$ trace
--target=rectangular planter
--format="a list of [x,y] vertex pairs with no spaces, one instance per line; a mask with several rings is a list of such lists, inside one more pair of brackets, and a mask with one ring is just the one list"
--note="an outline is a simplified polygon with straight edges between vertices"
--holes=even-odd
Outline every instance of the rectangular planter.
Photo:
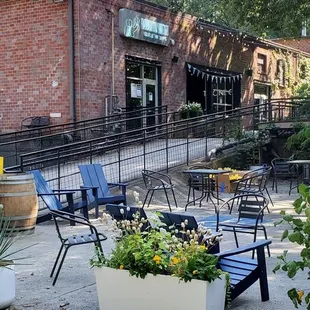
[[170,310],[174,309],[181,310],[195,309],[200,310],[223,310],[225,306],[226,286],[226,282],[225,275],[218,279],[210,283],[205,281],[195,280],[186,283],[175,277],[160,275],[155,276],[148,274],[144,280],[135,276],[130,276],[129,272],[125,270],[120,270],[104,267],[100,268],[96,267],[94,269],[95,273],[100,310],[122,310],[126,309],[143,310]]

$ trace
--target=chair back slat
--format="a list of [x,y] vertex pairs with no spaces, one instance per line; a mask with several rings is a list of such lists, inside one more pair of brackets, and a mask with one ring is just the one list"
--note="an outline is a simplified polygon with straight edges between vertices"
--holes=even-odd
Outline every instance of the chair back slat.
[[[56,195],[54,193],[51,189],[48,184],[39,170],[33,170],[29,172],[33,174],[36,188],[37,194],[43,196],[40,196],[50,211],[51,210],[61,210],[62,206]],[[41,194],[54,194],[55,195],[43,195]]]
[[[79,165],[79,168],[83,182],[85,186],[93,186],[98,187],[98,198],[102,198],[110,195],[109,187],[104,174],[102,166],[99,164],[91,164],[87,165]],[[92,189],[88,190],[88,196],[90,201],[92,202],[96,199],[95,198],[92,193]]]
[[273,168],[274,173],[277,174],[290,174],[292,173],[291,168],[292,165],[288,163],[287,164],[288,159],[280,158],[276,158],[271,161],[271,164]]
[[142,175],[143,179],[146,189],[151,189],[157,187],[155,186],[160,186],[162,185],[162,181],[160,177],[157,174],[157,172],[149,170],[144,169],[143,171],[142,169]]
[[242,198],[241,197],[240,202],[238,207],[239,215],[239,221],[243,218],[248,218],[253,219],[258,218],[256,219],[262,220],[264,216],[264,212],[263,211],[266,206],[266,200],[264,197],[260,196],[256,196],[256,200],[253,196],[250,196]]
[[181,227],[181,223],[187,220],[188,222],[186,229],[197,229],[198,227],[197,221],[196,220],[194,216],[192,216],[180,214],[168,212],[160,212],[162,216],[161,218],[160,216],[160,220],[167,225],[167,227],[173,226],[173,224],[176,228],[180,228]]

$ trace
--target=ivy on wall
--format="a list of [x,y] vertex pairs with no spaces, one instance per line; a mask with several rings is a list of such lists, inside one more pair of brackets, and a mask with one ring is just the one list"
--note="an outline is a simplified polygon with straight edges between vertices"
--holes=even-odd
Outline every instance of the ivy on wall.
[[294,77],[293,72],[292,53],[287,51],[283,51],[278,49],[272,53],[274,61],[278,62],[280,59],[283,63],[283,68],[285,76],[285,81],[281,85],[278,69],[278,67],[272,83],[272,87],[273,91],[280,90],[284,90],[288,96],[305,97],[310,97],[310,59],[303,56],[299,54],[298,63],[297,75],[298,76]]
[[299,59],[298,74],[299,72],[299,79],[296,84],[294,88],[294,95],[300,97],[309,97],[310,95],[310,59],[302,56]]

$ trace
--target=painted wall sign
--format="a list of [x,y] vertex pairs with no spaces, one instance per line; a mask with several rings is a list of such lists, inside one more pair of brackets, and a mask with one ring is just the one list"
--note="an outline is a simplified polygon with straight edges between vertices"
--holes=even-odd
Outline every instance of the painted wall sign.
[[213,96],[222,95],[229,94],[227,95],[232,95],[232,89],[227,90],[223,89],[213,89]]
[[146,15],[127,9],[119,9],[119,29],[120,35],[130,38],[149,42],[166,46],[168,46],[169,42],[169,25],[161,21],[154,17]]

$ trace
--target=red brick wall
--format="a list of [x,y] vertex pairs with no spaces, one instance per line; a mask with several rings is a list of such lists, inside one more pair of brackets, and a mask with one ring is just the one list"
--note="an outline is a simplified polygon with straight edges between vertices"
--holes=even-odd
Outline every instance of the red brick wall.
[[[8,131],[20,128],[21,119],[31,116],[49,115],[51,111],[62,113],[61,119],[52,119],[53,122],[64,122],[69,120],[68,64],[68,3],[55,4],[50,0],[12,0],[0,2],[0,109],[0,131]],[[58,81],[58,87],[52,87],[52,81]]]

